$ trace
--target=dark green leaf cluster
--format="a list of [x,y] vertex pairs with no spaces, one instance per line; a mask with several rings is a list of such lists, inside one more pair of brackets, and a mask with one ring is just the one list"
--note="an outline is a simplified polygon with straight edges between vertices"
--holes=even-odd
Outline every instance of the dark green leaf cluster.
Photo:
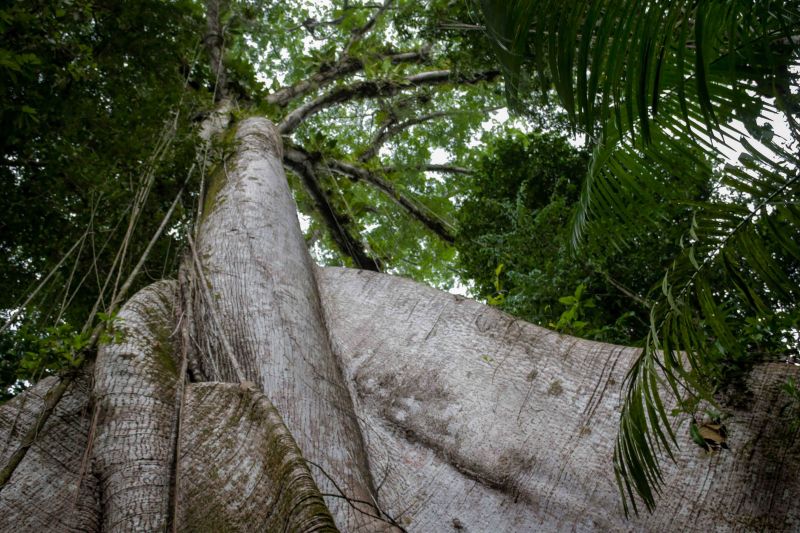
[[[589,154],[570,145],[564,137],[553,133],[524,134],[512,130],[505,136],[492,139],[480,160],[457,216],[459,224],[458,253],[464,277],[474,280],[477,295],[526,320],[570,334],[611,342],[634,344],[641,341],[649,329],[649,298],[679,248],[679,239],[690,223],[686,206],[675,203],[662,216],[668,216],[668,222],[644,232],[635,219],[628,228],[612,217],[605,217],[603,229],[592,233],[579,253],[574,253],[571,244],[571,218],[577,204],[579,188],[589,165]],[[610,232],[631,233],[637,229],[636,247],[614,247],[608,237]],[[701,200],[701,191],[695,192],[693,200]]]
[[[47,357],[24,355],[44,353],[34,346],[56,327],[59,339],[66,330],[81,336],[93,308],[102,311],[112,293],[138,258],[185,179],[195,156],[191,117],[198,103],[206,98],[202,70],[196,67],[204,21],[196,3],[188,1],[96,2],[92,0],[66,1],[37,1],[9,3],[0,8],[0,183],[0,309],[4,309],[2,323],[16,312],[18,323],[3,333],[2,391],[19,379],[28,380],[36,377]],[[139,284],[174,272],[182,222],[189,217],[190,200],[174,220],[171,236],[158,242]],[[47,285],[23,308],[24,298],[46,279]],[[138,197],[140,209],[134,229],[128,226]],[[21,363],[21,372],[5,372]]]

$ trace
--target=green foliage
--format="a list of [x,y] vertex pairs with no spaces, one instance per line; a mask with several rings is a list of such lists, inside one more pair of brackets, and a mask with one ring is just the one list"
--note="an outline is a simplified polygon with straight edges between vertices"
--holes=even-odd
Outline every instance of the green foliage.
[[[450,164],[467,167],[471,157],[470,142],[486,117],[486,109],[503,105],[500,89],[487,83],[455,88],[451,85],[408,87],[393,97],[355,100],[327,109],[301,124],[292,139],[311,152],[321,168],[318,176],[329,202],[342,216],[343,225],[361,238],[365,248],[393,273],[406,275],[444,289],[452,288],[458,276],[451,264],[456,250],[398,207],[397,203],[370,185],[324,170],[327,160],[336,159],[368,168],[390,183],[396,191],[446,227],[452,227],[456,201],[467,183],[464,177],[424,171],[436,151],[445,150]],[[363,78],[396,81],[419,72],[451,69],[455,74],[495,67],[488,52],[488,41],[481,32],[455,33],[442,25],[467,13],[463,3],[455,11],[448,1],[436,1],[421,9],[419,2],[394,2],[368,35],[351,48],[351,54],[364,63]],[[287,84],[304,79],[318,68],[330,67],[351,35],[344,29],[358,26],[374,13],[373,9],[345,9],[337,2],[332,13],[295,10],[290,2],[283,8],[290,28],[301,26],[290,34],[257,36],[260,55],[281,45],[281,56],[290,56],[304,45],[292,41],[310,35],[301,25],[310,15],[320,22],[342,19],[341,23],[316,26],[313,41],[306,39],[308,49],[271,70],[285,72]],[[353,266],[350,258],[336,246],[325,223],[301,183],[290,176],[300,211],[310,219],[306,235],[317,260],[324,264]],[[386,142],[382,153],[361,164],[357,158],[371,145],[375,131],[418,120],[412,127],[401,128]],[[393,63],[380,56],[388,52],[429,50],[429,57],[418,63]],[[430,39],[444,39],[432,49]],[[288,111],[299,105],[300,99],[289,104]],[[343,80],[335,86],[345,86],[353,80]]]
[[[651,510],[661,481],[656,450],[670,450],[677,442],[660,398],[663,383],[689,415],[701,399],[710,400],[759,360],[779,358],[796,349],[800,260],[796,243],[800,234],[800,217],[795,205],[800,189],[797,152],[798,132],[797,56],[800,10],[797,2],[756,1],[649,2],[647,10],[638,2],[574,2],[566,4],[535,0],[503,2],[482,1],[489,32],[509,53],[498,55],[512,83],[528,65],[534,65],[543,86],[552,86],[574,125],[595,142],[592,163],[582,185],[572,238],[576,245],[609,228],[607,217],[615,217],[623,226],[637,220],[651,231],[665,220],[665,207],[679,201],[690,209],[690,224],[653,300],[644,352],[628,376],[628,387],[615,454],[615,464],[626,510],[630,501],[636,511],[634,491]],[[786,120],[795,139],[782,145],[769,126],[778,112]],[[637,245],[638,233],[618,230],[607,235],[615,246]],[[720,162],[720,148],[735,149],[737,140],[744,147],[737,164]],[[684,193],[712,181],[712,194],[693,202]],[[765,350],[752,351],[759,343]]]
[[561,313],[557,322],[550,324],[555,330],[577,336],[585,336],[588,324],[585,320],[581,320],[589,310],[596,308],[595,301],[591,298],[582,298],[586,285],[581,282],[576,289],[574,295],[559,298],[559,302],[567,307],[567,310]]
[[[0,336],[3,348],[0,390],[4,391],[19,379],[31,380],[42,367],[58,368],[59,348],[44,339],[50,335],[66,345],[65,334],[80,335],[96,303],[102,312],[120,278],[124,280],[177,193],[195,157],[192,113],[208,99],[197,57],[205,21],[195,2],[181,0],[167,3],[156,1],[106,3],[90,1],[35,0],[8,4],[0,8],[0,120],[0,185],[4,191],[0,201],[0,313],[3,323],[17,312],[16,329],[6,329]],[[192,202],[189,197],[179,208],[168,237],[159,241],[144,268],[151,280],[175,271],[182,229],[191,218]],[[126,238],[134,202],[145,195],[130,236]],[[45,285],[23,309],[25,297],[46,279]],[[24,363],[26,370],[18,376],[14,365]],[[142,278],[133,290],[149,280]],[[125,242],[125,252],[116,259]]]
[[[576,335],[599,340],[629,344],[638,343],[648,330],[649,316],[648,299],[660,281],[664,270],[679,249],[678,240],[688,223],[685,205],[674,204],[667,212],[670,218],[654,230],[639,231],[637,247],[619,248],[609,245],[608,234],[632,229],[618,224],[616,218],[608,217],[603,232],[588,240],[580,254],[572,253],[570,220],[577,201],[579,185],[586,171],[588,156],[584,151],[574,148],[560,135],[549,133],[524,134],[512,131],[505,136],[493,139],[476,165],[477,172],[472,178],[457,216],[459,222],[458,255],[464,277],[474,280],[476,294],[526,320]],[[695,201],[704,192],[696,190]]]
[[784,385],[784,391],[790,399],[792,404],[794,407],[794,416],[790,421],[788,429],[788,433],[793,434],[800,428],[800,386],[796,383],[792,377],[789,377]]
[[[43,328],[26,321],[21,326],[0,338],[0,350],[4,355],[0,360],[0,377],[7,386],[0,390],[0,403],[12,397],[23,389],[29,383],[35,382],[45,376],[76,368],[82,364],[92,347],[92,332],[79,330],[66,323]],[[98,313],[98,322],[103,331],[97,340],[102,344],[122,342],[122,333],[119,329],[119,320],[115,314]]]

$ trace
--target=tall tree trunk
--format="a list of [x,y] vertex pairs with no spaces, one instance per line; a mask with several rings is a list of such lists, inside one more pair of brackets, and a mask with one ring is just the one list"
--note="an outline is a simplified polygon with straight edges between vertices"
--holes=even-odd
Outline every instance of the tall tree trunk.
[[[331,494],[341,491],[352,500],[375,503],[366,455],[351,400],[338,364],[333,356],[323,318],[313,265],[305,246],[296,213],[296,209],[284,174],[281,138],[267,119],[251,118],[236,127],[237,155],[214,172],[211,190],[217,190],[210,213],[206,211],[197,246],[201,271],[196,272],[207,290],[199,292],[210,297],[197,301],[195,315],[204,345],[199,357],[202,371],[211,381],[254,382],[270,398],[290,428],[306,458],[313,462],[312,470],[322,491]],[[360,505],[340,498],[329,498],[328,503],[341,528],[375,530],[384,523],[373,524],[368,507],[359,512]]]
[[247,119],[237,126],[235,154],[214,172],[211,200],[194,245],[190,246],[181,285],[163,281],[140,292],[123,308],[113,341],[103,346],[95,364],[73,380],[30,446],[23,442],[45,407],[45,393],[59,381],[50,377],[0,408],[0,465],[23,448],[28,451],[0,490],[0,529],[19,531],[57,530],[296,531],[355,530],[476,531],[797,530],[800,526],[800,449],[791,420],[799,415],[780,390],[787,375],[798,376],[796,367],[762,364],[749,379],[752,399],[735,410],[728,424],[731,449],[709,455],[682,436],[675,463],[664,461],[664,488],[656,513],[624,519],[610,465],[625,373],[638,352],[634,349],[575,339],[516,320],[492,308],[398,278],[372,272],[316,268],[307,255],[282,167],[280,138],[266,119]]

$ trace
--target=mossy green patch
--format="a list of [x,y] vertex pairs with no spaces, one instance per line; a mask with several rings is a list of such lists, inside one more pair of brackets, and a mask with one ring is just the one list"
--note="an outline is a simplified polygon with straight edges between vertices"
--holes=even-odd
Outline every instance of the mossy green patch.
[[227,179],[224,170],[220,164],[211,169],[210,175],[204,196],[202,218],[203,222],[212,211],[217,202],[219,194],[227,182]]
[[227,174],[232,171],[230,164],[231,157],[236,151],[238,144],[236,137],[237,128],[233,126],[226,129],[221,138],[214,143],[213,151],[217,154],[217,162],[211,165],[209,169],[206,189],[204,195],[202,218],[203,221],[218,203],[225,200],[218,196],[227,183]]

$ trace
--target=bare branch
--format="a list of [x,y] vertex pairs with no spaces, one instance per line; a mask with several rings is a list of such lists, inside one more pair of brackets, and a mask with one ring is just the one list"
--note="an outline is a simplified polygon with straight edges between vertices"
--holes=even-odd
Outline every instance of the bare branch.
[[412,118],[398,123],[395,119],[385,122],[374,135],[369,147],[358,157],[359,161],[365,162],[377,155],[380,149],[387,140],[410,127],[442,117],[460,114],[474,114],[492,111],[498,108],[492,108],[487,110],[466,111],[460,110],[452,110],[436,112]]
[[[298,25],[289,28],[285,31],[291,32],[304,27],[311,35],[315,39],[320,40],[325,38],[318,38],[315,33],[315,30],[320,27],[329,26],[338,26],[344,19],[346,15],[342,15],[333,19],[324,21],[320,21],[313,17],[307,18]],[[384,4],[365,4],[354,6],[349,6],[347,1],[341,9],[341,12],[359,9],[385,9]]]
[[348,216],[337,212],[319,183],[315,170],[315,165],[310,155],[302,151],[287,147],[284,154],[284,160],[293,171],[300,177],[313,200],[316,208],[326,224],[334,241],[341,252],[350,257],[358,268],[382,272],[382,264],[380,260],[371,256],[357,236],[351,234],[347,227],[350,221]]
[[450,70],[436,70],[411,75],[400,81],[384,80],[372,80],[359,82],[335,89],[330,92],[302,105],[287,115],[278,126],[279,132],[283,135],[290,133],[296,129],[299,124],[314,114],[340,103],[360,99],[392,96],[405,89],[450,83],[457,84],[473,84],[482,81],[492,81],[500,74],[497,70],[485,71],[472,74],[453,75]]
[[324,68],[310,77],[293,85],[283,87],[267,96],[266,101],[271,104],[275,104],[281,106],[285,106],[294,98],[318,88],[322,87],[335,80],[356,72],[362,70],[364,66],[361,60],[354,58],[347,58],[332,67],[328,68]]
[[463,23],[457,22],[446,22],[438,25],[438,28],[448,30],[454,30],[477,31],[486,31],[486,27],[482,25],[470,24]]
[[382,57],[389,59],[393,64],[397,64],[409,62],[426,61],[430,56],[430,45],[424,45],[419,51],[407,52],[402,52],[386,54]]
[[401,171],[405,169],[412,170],[420,170],[434,172],[451,173],[469,175],[474,174],[474,170],[467,168],[444,164],[426,164],[415,167],[397,167],[389,166],[383,167],[384,172],[390,173]]

